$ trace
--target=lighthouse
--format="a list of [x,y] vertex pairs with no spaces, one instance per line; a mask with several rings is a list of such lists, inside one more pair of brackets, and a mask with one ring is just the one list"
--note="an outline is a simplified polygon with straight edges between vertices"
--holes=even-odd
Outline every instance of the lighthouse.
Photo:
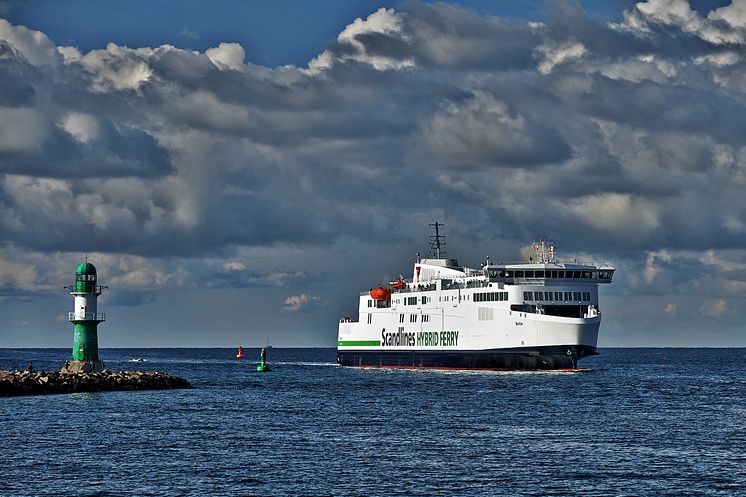
[[67,361],[63,369],[68,372],[78,372],[82,371],[95,372],[102,371],[105,366],[99,357],[97,333],[97,325],[105,320],[105,314],[97,312],[97,298],[106,287],[97,284],[97,274],[95,266],[88,262],[86,257],[86,262],[80,263],[76,269],[74,285],[65,287],[74,298],[74,311],[69,313],[69,320],[74,326],[74,334],[71,360]]

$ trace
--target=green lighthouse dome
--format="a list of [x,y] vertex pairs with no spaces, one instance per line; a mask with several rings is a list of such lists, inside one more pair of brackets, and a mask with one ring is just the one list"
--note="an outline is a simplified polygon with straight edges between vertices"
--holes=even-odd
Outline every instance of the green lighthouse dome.
[[88,262],[83,262],[77,266],[76,271],[76,275],[96,275],[96,269],[94,265]]
[[95,266],[87,261],[78,265],[76,269],[75,282],[75,292],[84,292],[88,293],[96,291],[96,282],[97,278]]

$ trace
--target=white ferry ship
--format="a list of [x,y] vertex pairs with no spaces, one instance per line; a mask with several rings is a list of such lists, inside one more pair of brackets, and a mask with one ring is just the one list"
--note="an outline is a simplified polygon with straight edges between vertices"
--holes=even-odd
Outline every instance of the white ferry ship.
[[553,245],[544,241],[533,244],[533,256],[525,263],[495,263],[487,259],[479,269],[460,266],[456,259],[445,258],[445,241],[439,230],[443,225],[436,222],[431,240],[431,252],[428,258],[416,258],[412,280],[397,278],[386,287],[380,287],[361,293],[359,299],[359,319],[342,318],[339,323],[337,361],[340,365],[376,367],[466,369],[577,369],[578,359],[595,354],[601,317],[597,285],[611,283],[615,269],[607,264],[557,262]]

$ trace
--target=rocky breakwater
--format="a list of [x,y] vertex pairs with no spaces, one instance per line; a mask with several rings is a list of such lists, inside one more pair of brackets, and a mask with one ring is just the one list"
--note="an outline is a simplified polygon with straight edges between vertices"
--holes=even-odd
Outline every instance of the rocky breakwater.
[[0,371],[0,396],[10,396],[85,392],[183,389],[192,388],[187,380],[164,373],[158,372],[111,372],[106,370],[102,372],[81,372],[77,373],[55,372],[7,371]]

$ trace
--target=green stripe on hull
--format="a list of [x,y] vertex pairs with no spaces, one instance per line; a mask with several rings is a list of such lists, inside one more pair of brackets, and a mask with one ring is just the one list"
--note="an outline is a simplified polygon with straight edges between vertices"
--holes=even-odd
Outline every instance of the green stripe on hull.
[[356,341],[338,341],[338,346],[380,346],[381,344],[380,340],[360,340]]

